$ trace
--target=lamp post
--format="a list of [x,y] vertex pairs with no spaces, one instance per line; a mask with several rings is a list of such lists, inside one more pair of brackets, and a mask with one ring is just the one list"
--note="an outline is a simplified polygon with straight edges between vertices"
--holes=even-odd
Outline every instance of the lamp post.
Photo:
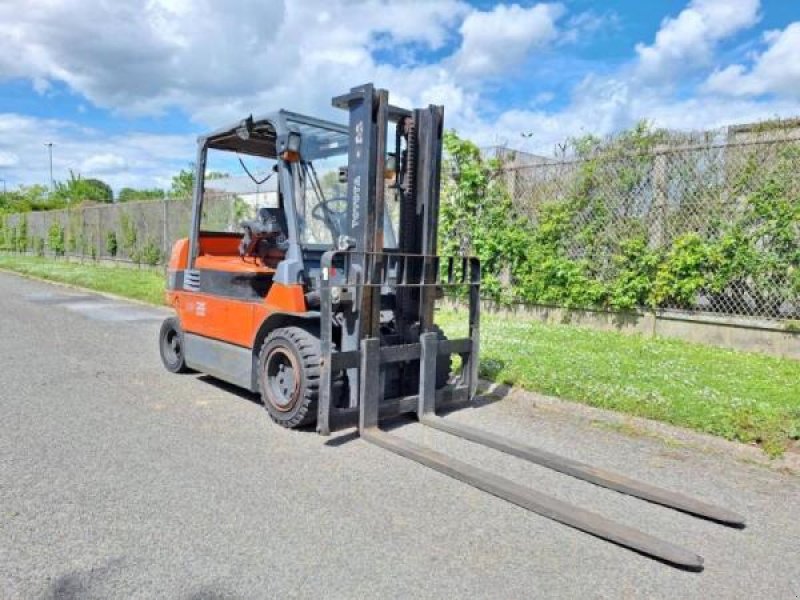
[[50,182],[49,186],[50,194],[52,195],[54,185],[53,176],[52,150],[54,144],[51,142],[49,142],[44,145],[48,147],[49,155],[49,162],[50,178]]

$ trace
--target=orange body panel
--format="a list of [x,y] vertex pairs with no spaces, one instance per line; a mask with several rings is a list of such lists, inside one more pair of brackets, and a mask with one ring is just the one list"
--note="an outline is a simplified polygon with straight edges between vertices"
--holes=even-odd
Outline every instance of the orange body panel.
[[198,256],[195,262],[195,268],[201,270],[215,270],[242,273],[252,273],[273,274],[276,270],[256,263],[254,258],[249,257],[244,259],[237,254],[234,256],[227,256],[202,254]]
[[[263,301],[242,300],[201,292],[193,292],[180,289],[167,291],[167,301],[176,311],[182,326],[185,331],[246,347],[252,348],[258,331],[265,319],[275,312],[301,313],[307,311],[302,285],[285,285],[273,283]],[[240,273],[274,274],[274,269],[256,264],[249,259],[243,260],[238,253],[239,238],[203,236],[200,240],[200,247],[194,267],[202,272],[209,271]],[[173,272],[187,269],[189,240],[183,239],[176,242],[171,253],[168,269]]]
[[168,264],[168,270],[176,270],[185,269],[188,263],[189,240],[185,238],[176,241],[173,246]]
[[201,234],[199,238],[199,255],[209,254],[214,255],[221,255],[238,256],[238,248],[241,240],[241,236],[215,236],[212,234]]
[[266,306],[273,311],[294,312],[304,312],[306,309],[305,299],[302,287],[297,284],[291,285],[273,284],[268,293],[265,300]]
[[197,292],[182,291],[177,293],[180,297],[180,303],[176,309],[182,326],[185,331],[243,346],[252,347],[252,342],[254,338],[254,330],[253,320],[256,303],[220,297],[209,294]]

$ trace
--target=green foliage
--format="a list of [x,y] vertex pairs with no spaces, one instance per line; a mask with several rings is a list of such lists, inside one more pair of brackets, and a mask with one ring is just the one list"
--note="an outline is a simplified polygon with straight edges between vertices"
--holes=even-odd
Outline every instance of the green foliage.
[[[648,339],[640,336],[543,323],[514,314],[513,318],[500,314],[487,313],[481,316],[481,341],[480,374],[496,381],[590,405],[666,422],[742,442],[759,444],[769,455],[781,454],[800,433],[800,411],[796,402],[800,395],[800,361],[710,347],[678,340],[658,338]],[[462,312],[440,310],[435,318],[450,338],[466,336],[467,320]]]
[[[172,198],[182,199],[191,197],[193,192],[195,177],[195,163],[190,163],[188,169],[181,169],[177,174],[172,177],[170,189],[168,195]],[[205,180],[223,179],[228,177],[227,173],[208,171],[205,176]]]
[[[8,221],[6,215],[0,212],[0,250],[11,251],[15,250],[16,246],[16,236],[15,229]],[[12,241],[12,234],[14,238]]]
[[83,179],[84,186],[87,191],[86,199],[93,201],[100,202],[109,203],[113,202],[113,191],[109,184],[101,180],[95,178]]
[[446,155],[445,169],[455,175],[443,183],[443,198],[440,211],[440,244],[444,253],[463,253],[478,256],[482,264],[482,283],[485,293],[495,297],[502,296],[507,287],[504,281],[524,262],[528,244],[529,228],[524,221],[513,214],[511,200],[505,188],[497,178],[500,173],[500,162],[496,160],[483,160],[477,147],[471,142],[461,139],[453,132],[446,132],[444,140]]
[[49,196],[47,187],[40,185],[35,185],[31,186],[21,186],[16,190],[9,191],[5,194],[0,195],[0,213],[22,213],[26,212],[56,209],[65,207],[65,203],[62,199]]
[[56,220],[50,226],[48,230],[48,245],[51,251],[57,256],[63,256],[65,253],[65,234],[64,227],[59,224]]
[[621,242],[619,254],[613,258],[617,276],[609,285],[608,305],[619,310],[629,310],[650,304],[659,264],[659,254],[648,248],[646,239],[641,235]]
[[161,250],[152,238],[148,238],[145,244],[141,248],[136,250],[131,257],[135,262],[152,266],[158,265],[162,260],[162,255]]
[[676,239],[672,247],[658,268],[652,299],[655,305],[669,303],[688,308],[693,304],[698,294],[705,286],[710,265],[710,252],[707,244],[696,234],[687,234]]
[[118,250],[118,245],[117,236],[115,231],[112,230],[107,232],[106,237],[106,250],[111,257],[116,257]]
[[149,189],[137,189],[126,187],[120,190],[116,200],[119,202],[160,200],[165,198],[166,194],[163,190],[157,188]]
[[136,225],[130,218],[126,212],[122,212],[119,219],[122,237],[121,242],[121,247],[125,255],[133,260],[136,252],[137,242],[137,230]]
[[242,220],[246,218],[250,210],[250,207],[244,199],[237,195],[233,199],[233,219],[234,223],[238,223]]
[[16,245],[16,250],[19,252],[23,252],[27,251],[29,241],[28,238],[28,229],[27,216],[23,214],[19,221],[17,230]]
[[110,186],[106,183],[98,179],[84,179],[70,170],[70,178],[65,182],[57,182],[52,196],[54,200],[61,201],[66,205],[74,205],[86,201],[108,203],[113,202],[113,192]]
[[[800,144],[784,145],[776,158],[766,160],[755,154],[724,183],[734,194],[736,210],[725,209],[720,182],[698,182],[695,173],[680,181],[691,211],[703,210],[702,217],[689,218],[680,204],[670,209],[682,219],[682,230],[672,237],[654,235],[635,203],[641,200],[640,189],[649,187],[657,156],[652,150],[669,139],[666,133],[642,123],[608,141],[589,136],[569,141],[578,160],[570,185],[524,199],[535,207],[535,214],[519,217],[506,189],[507,177],[498,161],[484,160],[475,145],[448,131],[445,137],[445,179],[441,204],[440,243],[442,253],[470,253],[482,259],[483,293],[500,302],[517,301],[573,307],[607,307],[624,310],[640,307],[694,307],[701,293],[711,302],[711,309],[725,310],[724,293],[734,288],[773,314],[784,299],[800,297]],[[694,229],[686,222],[702,224],[703,230]]]
[[162,270],[146,268],[134,269],[123,267],[89,263],[80,263],[27,256],[0,255],[0,267],[33,276],[127,297],[157,305],[164,304],[164,275]]
[[82,254],[86,254],[88,244],[84,232],[84,215],[80,209],[72,208],[68,210],[67,232],[66,230],[66,248],[67,252],[74,254],[78,253]]
[[172,177],[171,183],[171,187],[169,191],[169,196],[173,198],[187,198],[191,197],[194,185],[194,165],[190,164],[189,169],[181,169],[177,174]]
[[121,240],[118,240],[115,232],[109,232],[107,235],[106,244],[110,254],[114,256],[118,253],[120,244],[126,257],[135,262],[140,264],[155,265],[159,264],[163,258],[159,247],[152,238],[147,238],[144,244],[140,246],[136,224],[127,213],[122,212],[120,216]]

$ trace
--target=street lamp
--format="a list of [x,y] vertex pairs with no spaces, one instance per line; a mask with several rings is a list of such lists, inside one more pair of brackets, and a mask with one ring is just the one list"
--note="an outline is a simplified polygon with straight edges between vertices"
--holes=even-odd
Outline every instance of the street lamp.
[[50,179],[50,183],[49,188],[51,196],[52,194],[54,185],[53,176],[52,150],[54,144],[51,142],[44,144],[48,147],[49,153],[49,157]]

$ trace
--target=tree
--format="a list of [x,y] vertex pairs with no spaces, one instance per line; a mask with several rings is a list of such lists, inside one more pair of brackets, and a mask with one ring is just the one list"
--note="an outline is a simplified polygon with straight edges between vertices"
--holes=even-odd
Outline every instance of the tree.
[[[171,186],[169,193],[170,198],[189,198],[193,194],[195,175],[194,177],[195,167],[195,163],[190,163],[188,169],[181,169],[177,174],[172,177]],[[224,179],[230,177],[227,173],[211,171],[206,171],[205,180]]]
[[97,179],[91,178],[83,180],[88,193],[87,194],[87,199],[93,200],[99,202],[109,203],[113,202],[113,189],[104,181]]
[[157,200],[164,199],[165,195],[165,191],[157,188],[147,189],[138,189],[127,187],[120,189],[117,198],[117,202],[122,202],[148,200]]
[[61,208],[65,205],[64,201],[58,198],[52,198],[48,197],[48,190],[44,185],[21,186],[16,190],[8,191],[6,194],[0,195],[0,213],[16,213]]
[[98,179],[84,179],[79,175],[70,170],[70,178],[65,182],[57,182],[52,198],[63,201],[66,204],[76,204],[85,201],[90,201],[108,203],[113,202],[113,193],[111,187],[106,183]]
[[194,185],[194,165],[190,164],[189,169],[181,169],[180,172],[172,177],[171,186],[169,194],[171,198],[186,198],[191,197]]

